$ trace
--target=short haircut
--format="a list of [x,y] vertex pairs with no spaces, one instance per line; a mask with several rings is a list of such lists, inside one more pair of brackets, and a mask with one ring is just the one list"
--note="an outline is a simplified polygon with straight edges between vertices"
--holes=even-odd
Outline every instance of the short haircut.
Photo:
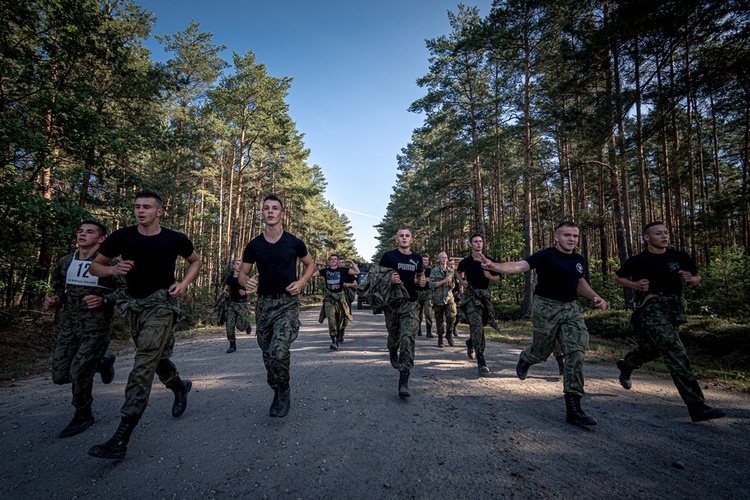
[[397,233],[403,230],[408,230],[413,236],[413,232],[410,227],[404,225],[399,227],[398,228],[396,232]]
[[151,198],[155,199],[157,203],[156,203],[158,208],[163,208],[163,201],[161,195],[157,191],[150,189],[140,189],[136,194],[135,199],[144,198]]
[[475,237],[480,237],[484,243],[484,236],[481,234],[477,232],[472,234],[469,239],[469,243],[471,243]]
[[338,259],[339,258],[337,254],[336,255],[335,253],[328,256],[329,260],[334,257]]
[[646,234],[647,233],[649,229],[658,225],[664,225],[666,226],[663,222],[659,221],[654,221],[645,225],[642,230],[642,234]]
[[430,259],[430,255],[427,253],[423,253],[422,256],[424,258]]
[[568,227],[579,228],[578,224],[573,221],[567,220],[569,221],[564,221],[558,224],[555,228],[555,232],[564,227]]
[[448,257],[446,252],[440,252],[438,255],[438,259],[443,255],[445,255],[447,259],[447,257]]
[[279,203],[282,213],[284,210],[284,206],[282,201],[277,195],[273,194],[269,194],[263,199],[263,203],[264,205],[266,201],[275,201]]
[[106,226],[99,222],[94,220],[86,220],[82,222],[81,223],[79,227],[85,224],[93,225],[97,227],[99,232],[100,236],[106,236],[108,233],[108,229]]

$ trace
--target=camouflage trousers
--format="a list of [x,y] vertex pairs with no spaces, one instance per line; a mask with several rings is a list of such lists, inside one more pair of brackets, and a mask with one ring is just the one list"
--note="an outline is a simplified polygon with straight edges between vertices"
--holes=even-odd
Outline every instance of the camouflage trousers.
[[262,355],[267,374],[267,384],[273,388],[284,388],[288,386],[290,378],[290,349],[291,345],[297,337],[301,323],[299,319],[300,307],[298,297],[294,296],[284,296],[278,297],[260,295],[256,304],[256,332],[258,344],[262,351]]
[[[351,315],[351,306],[356,297],[356,293],[354,289],[347,286],[344,291],[345,295],[346,295],[350,313]],[[344,317],[343,322],[343,329],[345,330],[349,323],[348,318]]]
[[123,416],[141,416],[147,407],[153,382],[154,374],[158,375],[160,381],[168,387],[179,380],[179,373],[169,358],[174,352],[176,323],[179,318],[179,299],[169,296],[167,290],[160,290],[145,298],[137,299],[130,297],[118,303],[121,313],[126,318],[136,349],[133,367],[129,375],[125,391],[125,402],[120,410]]
[[449,299],[446,304],[440,305],[433,304],[432,307],[434,313],[437,332],[438,335],[442,336],[451,332],[456,321],[456,307],[453,299],[449,297]]
[[419,326],[419,309],[420,305],[418,301],[412,301],[395,304],[384,309],[385,322],[388,334],[387,345],[389,352],[398,351],[399,355],[399,372],[409,371],[413,368],[415,351],[415,339]]
[[454,296],[449,303],[449,307],[453,320],[452,324],[448,323],[446,326],[447,329],[451,330],[455,328],[458,323],[458,311],[455,298]]
[[431,291],[427,290],[419,293],[419,301],[420,305],[419,312],[419,321],[420,326],[423,318],[427,327],[431,328],[433,324],[433,320],[432,295]]
[[637,347],[629,352],[625,357],[625,367],[630,370],[638,369],[644,364],[661,356],[672,377],[674,383],[684,402],[688,405],[704,402],[704,396],[696,376],[692,370],[685,348],[680,339],[678,331],[679,325],[684,322],[683,305],[679,297],[666,297],[654,296],[643,305],[635,310],[631,318],[631,323],[636,334]]
[[582,308],[575,302],[563,302],[536,296],[532,308],[533,336],[532,344],[522,352],[521,359],[532,365],[546,361],[555,348],[556,342],[561,347],[565,363],[563,378],[564,393],[580,396],[585,396],[584,385],[583,365],[585,353],[589,340],[589,334],[582,316]]
[[[475,352],[479,355],[483,355],[486,345],[486,340],[484,330],[484,326],[488,324],[490,313],[486,309],[482,301],[475,298],[467,298],[465,302],[464,308],[470,329],[470,338]],[[487,290],[474,290],[474,293],[480,293],[487,292]]]
[[93,400],[92,393],[93,381],[98,363],[106,352],[112,337],[113,312],[111,308],[90,310],[83,301],[69,298],[61,314],[60,325],[52,360],[51,372],[53,383],[58,384],[72,383],[72,405],[77,409],[90,408]]
[[239,302],[229,301],[227,305],[226,328],[227,340],[231,342],[236,342],[235,328],[245,332],[250,326],[250,319],[248,305],[246,301]]
[[348,300],[342,300],[337,294],[328,292],[325,297],[322,307],[323,307],[326,318],[328,322],[329,334],[332,340],[338,336],[338,332],[345,330],[348,324],[347,315],[350,315],[350,311],[343,309],[348,306]]

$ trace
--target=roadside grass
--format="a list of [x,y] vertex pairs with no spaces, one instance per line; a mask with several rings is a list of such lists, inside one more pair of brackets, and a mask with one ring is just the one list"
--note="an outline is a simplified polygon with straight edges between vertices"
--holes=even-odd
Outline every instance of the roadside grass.
[[[745,331],[712,319],[709,323],[703,318],[689,318],[696,325],[681,335],[691,361],[691,366],[703,384],[709,384],[750,393],[750,365],[746,361],[746,357],[743,352],[727,351],[727,346],[732,346],[738,349],[747,345]],[[628,326],[629,312],[623,311],[614,311],[605,313],[592,312],[585,315],[590,335],[589,347],[587,351],[588,363],[613,363],[624,356],[635,344]],[[485,327],[485,333],[488,339],[524,348],[531,344],[533,330],[531,322],[527,320],[499,321],[500,332],[490,327]],[[644,365],[643,370],[659,373],[669,374],[663,360],[659,359]],[[602,335],[596,333],[603,325],[608,330]],[[731,334],[739,336],[733,343],[727,336]],[[711,326],[711,331],[706,330],[707,325]],[[606,317],[596,317],[606,313]]]

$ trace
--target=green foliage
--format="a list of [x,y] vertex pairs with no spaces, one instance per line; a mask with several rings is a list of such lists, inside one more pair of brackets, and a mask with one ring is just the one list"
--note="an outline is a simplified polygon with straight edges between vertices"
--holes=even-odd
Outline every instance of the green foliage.
[[590,312],[584,315],[587,328],[590,334],[605,339],[625,339],[633,335],[630,325],[630,320],[631,312],[620,310],[608,310],[602,311]]
[[4,229],[0,238],[0,289],[4,306],[16,306],[23,295],[41,295],[52,263],[73,247],[73,232],[82,219],[95,218],[113,229],[132,223],[133,194],[144,187],[160,190],[165,202],[164,225],[188,233],[205,265],[190,291],[192,300],[186,304],[186,321],[191,324],[203,321],[202,307],[211,302],[226,261],[239,254],[245,242],[263,230],[258,215],[262,196],[273,191],[284,199],[288,218],[285,228],[310,243],[310,251],[317,255],[333,250],[358,260],[348,220],[324,199],[325,180],[320,167],[306,163],[309,153],[288,112],[287,97],[292,78],[270,76],[252,51],[233,55],[233,67],[226,75],[221,46],[194,21],[181,32],[157,37],[171,57],[165,64],[153,63],[143,45],[153,26],[153,16],[128,0],[107,3],[93,0],[42,0],[34,2],[4,2],[0,8],[4,28],[0,40],[2,92],[0,100],[0,223]]
[[508,302],[494,301],[493,303],[495,314],[496,319],[499,321],[512,321],[517,319],[521,309],[519,304],[515,303]]
[[689,300],[689,305],[692,310],[698,310],[701,314],[731,318],[746,321],[750,320],[750,306],[748,302],[750,298],[750,258],[742,247],[735,246],[722,249],[715,249],[711,252],[714,256],[707,267],[701,269],[702,280],[699,287],[687,291],[686,296]]

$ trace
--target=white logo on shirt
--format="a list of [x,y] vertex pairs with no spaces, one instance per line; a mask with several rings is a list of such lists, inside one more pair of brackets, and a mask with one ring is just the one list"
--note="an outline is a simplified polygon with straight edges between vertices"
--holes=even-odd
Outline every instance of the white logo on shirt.
[[416,271],[417,267],[417,263],[413,262],[415,261],[411,261],[408,263],[398,263],[398,270]]

